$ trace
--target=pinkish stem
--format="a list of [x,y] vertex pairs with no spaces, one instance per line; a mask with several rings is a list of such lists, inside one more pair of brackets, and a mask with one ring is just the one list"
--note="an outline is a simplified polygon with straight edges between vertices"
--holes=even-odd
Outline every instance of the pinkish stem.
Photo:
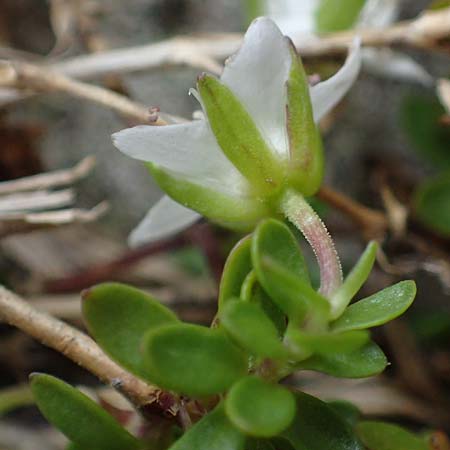
[[333,294],[342,283],[342,273],[340,261],[333,242],[330,235],[323,222],[302,195],[289,189],[284,196],[281,204],[283,213],[302,233],[312,248],[316,256],[320,271],[320,293],[328,299]]

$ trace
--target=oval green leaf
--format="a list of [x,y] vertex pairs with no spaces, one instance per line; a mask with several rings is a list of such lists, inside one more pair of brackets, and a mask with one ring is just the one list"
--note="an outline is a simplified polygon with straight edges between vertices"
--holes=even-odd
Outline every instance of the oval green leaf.
[[383,422],[371,421],[362,421],[356,427],[356,431],[360,439],[369,450],[429,450],[429,447],[426,442],[403,428],[393,424]]
[[219,295],[218,299],[219,305],[219,313],[224,304],[230,299],[235,298],[240,296],[241,288],[252,269],[251,254],[251,237],[247,236],[239,241],[234,247],[230,253],[227,259],[223,270],[219,288]]
[[250,353],[256,356],[281,359],[287,356],[287,352],[279,338],[278,331],[271,319],[266,314],[257,303],[252,303],[238,300],[227,303],[220,314],[220,323],[236,342]]
[[43,374],[34,374],[30,377],[32,391],[38,407],[46,419],[70,439],[74,444],[76,448],[86,448],[98,450],[134,450],[142,447],[141,443],[127,431],[121,427],[117,421],[91,399],[76,389],[64,382],[54,377]]
[[169,450],[243,450],[245,446],[245,436],[235,427],[231,423],[225,414],[223,405],[221,404],[205,416],[191,428],[171,446]]
[[299,362],[296,366],[297,369],[303,369],[312,370],[325,373],[336,377],[345,378],[362,378],[372,376],[382,372],[388,364],[386,357],[380,348],[374,342],[369,343],[353,352],[347,353],[324,355],[315,355],[303,361]]
[[225,410],[231,422],[243,432],[249,435],[257,437],[269,437],[276,436],[288,427],[294,418],[296,411],[296,403],[293,395],[289,390],[282,386],[269,383],[255,376],[249,376],[241,380],[234,385],[229,392],[225,402]]
[[206,328],[201,326],[188,324],[172,324],[160,327],[145,336],[143,348],[146,378],[162,388],[185,394],[194,397],[202,397],[223,392],[229,388],[235,381],[247,373],[247,358],[241,350],[233,344],[223,330]]
[[281,434],[281,439],[289,442],[295,450],[363,450],[363,448],[349,425],[339,415],[335,410],[324,402],[314,397],[301,392],[296,393],[297,407],[297,413],[294,420],[289,428]]
[[361,411],[353,404],[347,401],[343,400],[333,400],[326,403],[335,410],[339,415],[343,419],[353,428],[360,419],[361,415]]
[[348,306],[342,315],[335,321],[331,325],[331,329],[340,332],[352,330],[359,330],[379,326],[392,320],[404,313],[410,306],[414,300],[416,293],[416,286],[414,281],[406,280],[386,288],[375,294]]
[[327,355],[339,353],[345,353],[352,352],[358,349],[368,342],[370,336],[368,332],[364,331],[351,331],[339,333],[323,333],[319,334],[309,333],[296,329],[290,329],[286,337],[286,341],[295,354],[297,349],[298,354],[303,355],[305,350],[322,355]]
[[143,337],[149,330],[162,325],[179,321],[174,313],[154,299],[148,294],[132,287],[118,283],[102,283],[83,292],[83,300],[82,311],[88,330],[105,352],[121,365],[137,375],[142,376],[142,355],[139,348]]

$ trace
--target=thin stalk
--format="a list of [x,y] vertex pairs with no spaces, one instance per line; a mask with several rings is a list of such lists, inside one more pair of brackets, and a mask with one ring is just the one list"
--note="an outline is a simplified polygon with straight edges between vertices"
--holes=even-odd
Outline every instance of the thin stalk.
[[328,299],[337,290],[342,283],[342,273],[340,261],[333,242],[330,235],[323,222],[302,195],[292,190],[290,190],[285,193],[281,203],[282,210],[287,219],[295,225],[302,233],[312,248],[317,259],[320,271],[320,293]]

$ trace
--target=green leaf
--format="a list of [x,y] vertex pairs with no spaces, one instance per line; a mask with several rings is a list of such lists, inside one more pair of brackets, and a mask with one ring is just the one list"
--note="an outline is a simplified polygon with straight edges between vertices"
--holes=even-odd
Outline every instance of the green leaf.
[[345,420],[350,426],[354,427],[359,420],[361,416],[361,412],[356,406],[349,402],[344,400],[333,400],[326,403],[335,410],[341,418]]
[[324,402],[316,398],[304,393],[296,392],[297,404],[297,413],[293,422],[289,428],[281,434],[281,438],[289,442],[295,450],[363,450],[362,446],[348,424],[339,416],[335,410]]
[[144,364],[146,371],[146,378],[162,388],[185,394],[194,397],[201,397],[224,392],[238,379],[247,373],[247,358],[243,352],[231,342],[222,329],[211,329],[197,325],[187,324],[171,324],[152,330],[144,339]]
[[117,283],[102,283],[83,292],[83,314],[88,330],[105,352],[121,365],[139,376],[143,376],[142,365],[142,355],[139,348],[143,337],[150,329],[169,323],[178,321],[174,313],[154,299],[148,294],[132,287]]
[[54,377],[43,374],[33,374],[31,378],[31,388],[37,404],[44,417],[79,447],[98,450],[134,450],[142,447],[141,443],[127,431],[121,427],[117,421],[91,399],[73,387]]
[[372,376],[382,372],[388,364],[386,357],[380,348],[374,342],[369,343],[353,352],[349,353],[326,355],[315,355],[308,359],[300,362],[296,366],[297,369],[313,370],[342,378],[362,378]]
[[220,283],[218,300],[219,304],[219,313],[229,299],[232,299],[240,296],[242,286],[252,268],[251,255],[251,237],[247,236],[239,241],[234,247],[230,253],[225,263]]
[[296,411],[296,403],[293,394],[285,387],[267,382],[255,376],[248,376],[235,384],[229,392],[225,402],[225,410],[231,422],[242,431],[249,435],[257,437],[269,437],[276,436],[288,427],[294,418]]
[[271,258],[275,262],[281,265],[287,270],[292,273],[303,281],[309,284],[309,279],[308,270],[298,242],[296,238],[287,225],[280,221],[273,219],[267,219],[260,223],[253,234],[251,252],[252,261],[254,265],[266,256]]
[[333,319],[339,317],[367,279],[371,271],[375,261],[378,248],[378,244],[372,240],[368,245],[356,264],[345,279],[343,283],[330,299]]
[[291,44],[291,53],[292,63],[291,70],[287,84],[288,103],[287,108],[287,127],[289,139],[289,152],[290,156],[289,167],[289,185],[296,189],[304,195],[309,196],[313,195],[319,188],[323,178],[324,163],[322,142],[320,134],[314,122],[309,89],[309,83],[300,58],[294,46]]
[[427,161],[431,162],[440,170],[445,170],[450,169],[450,156],[448,151],[450,139],[450,128],[440,124],[440,118],[445,114],[445,110],[439,101],[436,96],[424,95],[418,95],[414,94],[405,98],[402,107],[402,125],[416,151]]
[[220,323],[235,341],[250,353],[256,356],[281,359],[287,357],[287,352],[280,340],[278,331],[271,319],[267,316],[260,306],[255,303],[251,303],[240,300],[235,300],[226,304],[220,315]]
[[331,324],[331,329],[335,331],[340,331],[359,330],[381,325],[390,321],[404,313],[411,306],[416,294],[416,286],[414,281],[406,280],[386,288],[375,294],[350,305],[338,319]]
[[[420,186],[415,195],[415,208],[419,219],[429,227],[446,236],[450,236],[450,171],[449,171],[436,178],[430,180]],[[448,142],[450,145],[450,136]]]
[[340,31],[348,29],[354,25],[365,3],[365,0],[321,0],[318,8],[316,11],[316,31],[320,33]]
[[245,436],[235,427],[231,423],[225,414],[223,405],[221,404],[205,416],[191,428],[179,439],[171,446],[169,450],[244,450],[245,444]]
[[217,141],[223,152],[235,166],[250,182],[260,194],[277,193],[282,187],[283,172],[281,161],[277,159],[261,135],[251,117],[230,89],[213,76],[205,74],[198,79],[197,87],[202,99],[209,123]]
[[396,425],[384,422],[368,421],[363,421],[356,426],[356,430],[359,437],[366,447],[370,450],[429,450],[429,447],[425,441],[404,429]]
[[290,329],[287,334],[286,341],[289,347],[295,353],[297,351],[300,355],[304,354],[305,350],[322,355],[332,355],[338,353],[348,353],[356,350],[366,344],[369,339],[369,333],[365,331],[351,331],[339,333],[325,332],[320,334],[304,332],[298,329]]

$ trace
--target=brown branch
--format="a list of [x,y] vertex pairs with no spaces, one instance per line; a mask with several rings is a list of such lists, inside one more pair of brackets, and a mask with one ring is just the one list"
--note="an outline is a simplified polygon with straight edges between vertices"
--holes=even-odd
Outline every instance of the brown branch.
[[142,407],[157,401],[160,390],[153,386],[147,384],[126,371],[107,357],[96,343],[90,337],[61,321],[49,315],[35,309],[18,296],[0,285],[0,318],[38,340],[45,345],[58,351],[95,375],[102,381],[118,389],[138,407]]
[[363,228],[365,232],[372,236],[378,236],[383,233],[388,229],[389,225],[388,219],[384,213],[364,206],[344,194],[337,192],[326,186],[322,186],[317,194],[318,198],[342,212],[354,222]]
[[30,90],[40,92],[61,92],[76,97],[88,100],[106,107],[122,115],[140,123],[156,125],[166,125],[165,121],[158,117],[153,117],[146,107],[130,100],[126,97],[104,88],[77,81],[59,73],[39,66],[17,61],[4,61],[0,63],[0,86],[28,91]]

